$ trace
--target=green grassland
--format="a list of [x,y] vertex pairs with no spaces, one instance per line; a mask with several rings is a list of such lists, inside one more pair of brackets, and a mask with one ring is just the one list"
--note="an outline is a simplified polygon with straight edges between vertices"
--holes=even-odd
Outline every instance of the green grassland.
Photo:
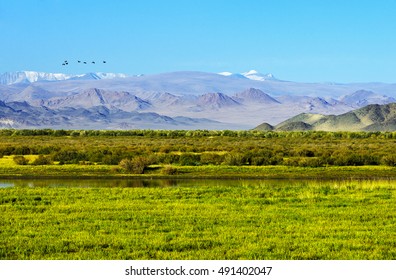
[[[357,133],[345,132],[269,132],[247,131],[154,131],[148,130],[138,131],[81,131],[25,130],[0,130],[0,177],[130,177],[136,176],[209,177],[230,177],[297,178],[395,178],[396,170],[396,132],[361,132]],[[136,169],[134,164],[141,168]]]
[[396,185],[394,181],[291,181],[280,185],[271,182],[256,184],[248,182],[227,184],[219,182],[219,186],[198,184],[187,187],[136,188],[58,187],[54,188],[21,186],[0,189],[0,259],[215,259],[396,259]]

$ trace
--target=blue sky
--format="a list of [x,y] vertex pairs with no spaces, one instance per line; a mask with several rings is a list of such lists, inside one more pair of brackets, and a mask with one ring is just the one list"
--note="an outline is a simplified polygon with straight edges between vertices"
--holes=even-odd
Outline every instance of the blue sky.
[[[186,70],[213,72],[242,72],[255,69],[263,73],[272,73],[280,79],[309,82],[396,82],[396,0],[367,1],[363,0],[289,0],[141,0],[112,0],[108,1],[94,0],[0,0],[0,27],[2,38],[0,45],[0,73],[8,71],[27,70],[50,72],[80,73],[101,71],[134,74],[150,74]],[[97,61],[107,60],[106,64],[101,63],[81,65],[76,60]],[[71,63],[66,67],[61,65],[66,58]]]

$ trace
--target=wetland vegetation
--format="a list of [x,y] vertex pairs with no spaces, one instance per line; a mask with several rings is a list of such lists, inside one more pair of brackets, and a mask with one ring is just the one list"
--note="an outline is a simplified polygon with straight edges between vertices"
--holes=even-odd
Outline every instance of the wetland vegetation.
[[396,159],[394,152],[396,144],[396,132],[271,132],[249,131],[162,131],[144,130],[122,131],[94,131],[38,130],[0,130],[0,176],[123,176],[140,174],[154,176],[206,176],[210,174],[216,176],[277,176],[316,177],[320,174],[328,176],[343,176],[349,173],[355,177],[358,173],[363,177],[371,176],[394,177],[395,173]]

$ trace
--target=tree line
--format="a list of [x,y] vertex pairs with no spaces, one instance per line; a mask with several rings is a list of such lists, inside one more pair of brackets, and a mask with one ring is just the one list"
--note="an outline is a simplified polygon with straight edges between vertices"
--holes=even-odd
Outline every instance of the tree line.
[[131,136],[154,137],[197,137],[216,136],[268,138],[294,138],[298,137],[318,139],[362,139],[369,138],[392,139],[396,139],[396,131],[359,132],[340,131],[338,132],[312,131],[300,131],[284,132],[249,130],[165,130],[152,130],[148,129],[124,130],[71,130],[37,129],[0,129],[0,136],[53,136],[60,137],[64,136],[81,137],[104,136]]

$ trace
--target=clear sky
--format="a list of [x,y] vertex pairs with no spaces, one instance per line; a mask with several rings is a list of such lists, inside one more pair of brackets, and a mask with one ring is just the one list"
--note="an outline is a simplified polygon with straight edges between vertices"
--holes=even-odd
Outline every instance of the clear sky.
[[[253,69],[263,73],[272,73],[280,79],[310,82],[396,82],[396,0],[390,0],[228,0],[28,0],[0,0],[0,72],[27,70],[72,73],[76,74],[88,72],[114,72],[132,74],[150,74],[186,70],[213,72],[243,72]],[[95,60],[96,64],[78,65],[77,60],[89,62]],[[71,62],[67,67],[61,65],[64,60]],[[97,63],[105,59],[107,64]]]

